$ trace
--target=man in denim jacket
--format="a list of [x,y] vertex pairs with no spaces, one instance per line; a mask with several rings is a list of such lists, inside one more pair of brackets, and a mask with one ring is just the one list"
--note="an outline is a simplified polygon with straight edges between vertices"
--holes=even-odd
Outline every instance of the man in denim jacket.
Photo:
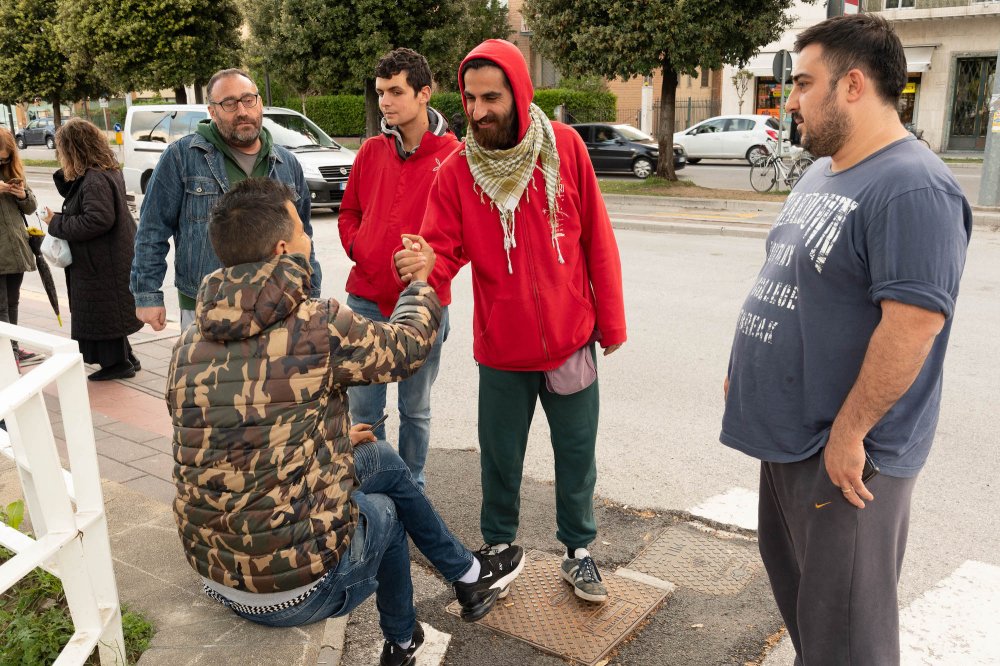
[[[206,87],[211,122],[200,123],[195,133],[184,137],[167,147],[151,177],[141,209],[130,282],[136,305],[136,317],[158,331],[165,327],[166,317],[162,287],[171,236],[175,244],[175,284],[179,296],[181,329],[185,329],[194,319],[195,298],[203,277],[222,267],[207,237],[209,213],[222,195],[238,182],[250,176],[269,177],[289,185],[297,194],[295,205],[307,234],[311,237],[309,192],[300,164],[289,151],[272,143],[269,132],[262,125],[263,111],[257,88],[246,73],[237,69],[225,69],[214,74]],[[311,251],[312,285],[310,296],[316,298],[320,295],[321,269]]]

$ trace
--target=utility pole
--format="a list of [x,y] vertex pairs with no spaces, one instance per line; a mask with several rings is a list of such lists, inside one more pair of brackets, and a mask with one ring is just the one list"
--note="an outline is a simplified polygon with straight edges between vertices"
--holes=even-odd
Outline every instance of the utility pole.
[[[992,85],[992,92],[989,109],[989,130],[987,134],[980,185],[978,206],[995,207],[1000,205],[1000,193],[997,188],[1000,183],[1000,68],[995,73]],[[998,66],[1000,66],[1000,53],[998,53]]]

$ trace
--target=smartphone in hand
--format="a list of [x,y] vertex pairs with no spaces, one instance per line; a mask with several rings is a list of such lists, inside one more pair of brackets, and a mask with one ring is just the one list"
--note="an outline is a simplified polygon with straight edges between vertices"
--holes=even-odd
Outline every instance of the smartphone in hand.
[[865,462],[862,473],[862,482],[866,483],[880,472],[878,466],[865,449]]

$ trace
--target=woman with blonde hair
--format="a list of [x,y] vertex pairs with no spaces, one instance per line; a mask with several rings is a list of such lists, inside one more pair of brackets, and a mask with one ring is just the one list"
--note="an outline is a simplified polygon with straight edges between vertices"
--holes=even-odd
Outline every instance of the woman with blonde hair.
[[141,329],[142,323],[135,318],[134,300],[129,290],[129,279],[136,226],[125,199],[125,186],[118,161],[103,132],[92,123],[81,118],[71,118],[57,130],[55,139],[58,159],[62,168],[53,175],[57,190],[64,198],[62,213],[55,213],[45,208],[49,234],[68,241],[73,259],[71,265],[65,269],[71,313],[71,337],[78,341],[85,363],[100,365],[101,369],[91,374],[88,379],[98,381],[134,377],[140,363],[132,353],[127,336]]
[[[36,210],[36,198],[26,184],[23,166],[14,138],[10,131],[0,128],[0,321],[17,325],[20,290],[24,273],[36,270],[34,255],[29,247],[24,216]],[[21,349],[14,342],[14,349],[19,365],[40,361],[42,356]]]

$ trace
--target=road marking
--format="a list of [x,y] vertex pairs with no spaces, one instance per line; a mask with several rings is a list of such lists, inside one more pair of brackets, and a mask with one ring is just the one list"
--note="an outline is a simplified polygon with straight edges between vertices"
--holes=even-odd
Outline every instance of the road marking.
[[901,663],[905,666],[953,664],[965,666],[1000,664],[1000,567],[976,561],[966,561],[949,576],[915,600],[900,615]]
[[757,513],[758,499],[758,493],[743,488],[735,487],[722,494],[712,497],[693,508],[689,510],[690,514],[728,525],[734,525],[751,530],[756,530],[758,519]]
[[425,633],[425,640],[422,648],[417,656],[416,662],[416,666],[440,666],[443,662],[451,639],[451,635],[437,630],[428,624],[422,622],[421,624]]

